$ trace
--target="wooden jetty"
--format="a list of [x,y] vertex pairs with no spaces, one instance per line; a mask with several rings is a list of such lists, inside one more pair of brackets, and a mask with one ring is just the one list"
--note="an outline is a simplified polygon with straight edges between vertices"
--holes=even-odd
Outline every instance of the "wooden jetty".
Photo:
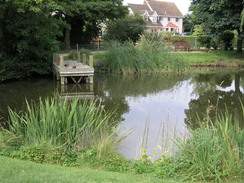
[[[77,59],[76,60],[64,61],[64,57],[69,55],[67,54],[53,54],[53,72],[57,79],[61,81],[61,85],[69,84],[68,83],[68,78],[72,78],[71,79],[75,84],[79,83],[83,80],[81,79],[85,79],[86,82],[93,83],[94,70],[93,65],[93,56],[91,55],[89,56],[89,60],[87,60],[87,58],[86,54],[83,54],[82,57],[82,64],[81,61],[81,57],[79,52],[78,51],[76,57]],[[89,61],[89,63],[87,66],[87,61]]]

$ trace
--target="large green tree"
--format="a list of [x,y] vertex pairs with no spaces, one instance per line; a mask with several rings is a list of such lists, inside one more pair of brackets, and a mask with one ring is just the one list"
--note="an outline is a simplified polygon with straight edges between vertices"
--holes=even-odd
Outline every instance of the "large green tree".
[[194,20],[194,24],[199,24],[203,25],[204,30],[206,34],[213,35],[219,37],[220,37],[224,31],[228,29],[232,30],[236,30],[238,33],[238,35],[237,52],[242,52],[243,32],[243,30],[241,30],[241,13],[243,9],[243,0],[234,0],[236,1],[230,0],[192,0],[192,4],[191,5],[190,10],[193,11]]
[[70,45],[73,44],[89,43],[93,37],[98,36],[100,30],[99,25],[101,22],[105,22],[111,20],[123,17],[128,13],[128,8],[122,5],[122,0],[72,0],[74,1],[66,0],[55,0],[59,7],[56,11],[56,16],[65,21],[67,25],[64,31],[64,40],[66,48],[70,48]]
[[0,0],[0,81],[13,78],[18,78],[36,74],[46,74],[51,72],[52,53],[58,49],[59,45],[59,41],[65,39],[66,47],[70,47],[70,42],[74,44],[84,42],[88,42],[99,33],[99,23],[111,19],[123,17],[128,11],[127,7],[122,6],[122,0]]
[[54,4],[50,1],[32,0],[34,1],[24,0],[14,0],[10,1],[6,0],[0,0],[0,75],[0,81],[13,78],[18,78],[35,74],[46,74],[51,72],[52,52],[56,51],[58,47],[57,37],[61,35],[59,28],[58,21],[52,17],[50,13],[51,9],[50,9]]

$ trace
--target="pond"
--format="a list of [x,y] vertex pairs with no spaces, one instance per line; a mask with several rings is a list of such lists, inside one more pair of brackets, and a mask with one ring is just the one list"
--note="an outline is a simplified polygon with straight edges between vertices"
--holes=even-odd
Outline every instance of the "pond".
[[244,71],[222,71],[220,72],[212,72],[205,74],[171,74],[140,76],[121,76],[95,75],[94,81],[94,85],[86,84],[70,84],[66,86],[62,86],[51,78],[36,78],[0,84],[0,114],[2,124],[7,118],[7,105],[16,110],[20,110],[24,105],[26,99],[38,100],[39,96],[43,97],[50,96],[58,90],[61,96],[70,99],[77,97],[82,98],[96,98],[100,100],[106,110],[111,110],[116,109],[115,118],[123,122],[119,125],[121,135],[130,133],[122,142],[119,146],[119,152],[126,157],[133,159],[138,158],[145,153],[155,159],[163,154],[166,155],[174,153],[175,148],[171,140],[176,137],[186,138],[190,135],[189,130],[196,128],[205,116],[207,110],[209,116],[214,116],[216,107],[219,111],[228,108],[229,112],[240,117],[243,122],[243,115],[240,111],[241,107],[240,101],[244,101]]

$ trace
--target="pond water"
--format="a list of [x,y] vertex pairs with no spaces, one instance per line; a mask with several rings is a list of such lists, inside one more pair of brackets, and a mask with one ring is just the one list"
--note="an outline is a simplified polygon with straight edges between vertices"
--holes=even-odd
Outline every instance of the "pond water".
[[24,104],[26,98],[36,100],[40,97],[52,96],[57,90],[62,97],[75,98],[73,97],[86,98],[98,98],[103,104],[105,109],[116,109],[115,117],[123,122],[119,125],[120,129],[120,135],[130,133],[126,139],[119,145],[119,152],[126,157],[134,159],[140,157],[144,151],[145,153],[153,158],[157,158],[163,154],[165,155],[172,154],[175,148],[171,140],[176,136],[180,138],[186,138],[189,134],[189,129],[195,129],[199,124],[197,113],[200,119],[205,117],[205,112],[208,108],[209,116],[214,115],[218,103],[218,110],[228,108],[231,113],[241,118],[243,127],[243,114],[241,114],[241,107],[240,100],[244,102],[244,72],[240,71],[236,72],[232,71],[213,72],[206,74],[170,74],[142,76],[119,76],[95,75],[94,84],[78,84],[80,85],[71,84],[61,87],[60,84],[51,78],[36,78],[0,84],[0,114],[2,124],[7,118],[7,106],[20,111]]

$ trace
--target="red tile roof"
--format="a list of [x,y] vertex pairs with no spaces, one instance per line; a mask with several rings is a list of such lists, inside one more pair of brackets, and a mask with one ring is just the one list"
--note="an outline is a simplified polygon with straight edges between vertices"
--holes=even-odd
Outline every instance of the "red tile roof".
[[169,23],[164,27],[179,27],[174,24],[170,22],[171,23]]

